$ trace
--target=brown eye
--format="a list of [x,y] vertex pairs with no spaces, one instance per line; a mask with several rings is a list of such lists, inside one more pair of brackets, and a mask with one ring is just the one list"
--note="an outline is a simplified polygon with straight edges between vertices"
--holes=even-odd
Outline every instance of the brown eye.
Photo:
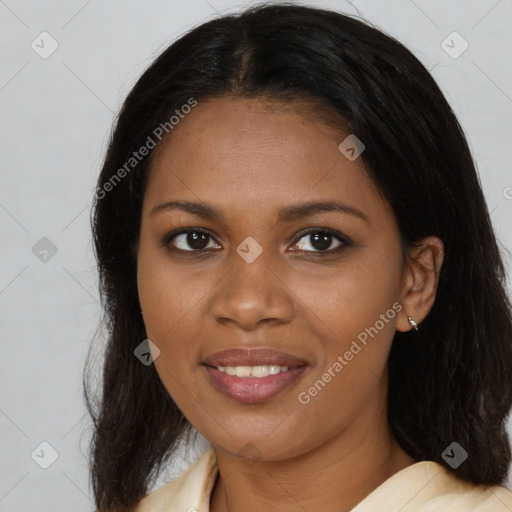
[[213,241],[211,236],[207,233],[200,230],[191,229],[187,230],[182,230],[178,233],[176,233],[169,237],[167,243],[172,245],[179,250],[190,252],[199,251],[209,248],[216,248],[216,246],[210,247],[208,245],[209,240]]
[[294,244],[301,251],[317,253],[334,253],[351,244],[345,237],[338,233],[324,228],[324,229],[309,230],[308,232],[303,233],[299,241]]

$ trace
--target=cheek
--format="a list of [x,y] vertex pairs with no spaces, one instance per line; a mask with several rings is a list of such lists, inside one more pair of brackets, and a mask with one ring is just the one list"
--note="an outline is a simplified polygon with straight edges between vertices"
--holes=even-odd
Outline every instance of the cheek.
[[187,331],[187,327],[194,312],[192,307],[198,300],[198,291],[196,287],[187,286],[186,277],[183,273],[172,272],[170,266],[153,254],[142,250],[139,254],[137,276],[139,299],[141,305],[147,337],[159,348],[160,353],[153,363],[164,386],[180,409],[188,402],[185,390],[190,388],[193,383],[188,381],[191,374],[190,370],[194,361],[192,357],[194,351],[190,349],[194,339],[193,334]]
[[289,284],[304,305],[322,321],[327,339],[335,338],[346,341],[368,327],[372,326],[396,301],[399,296],[401,269],[399,255],[385,257],[374,251],[359,252],[334,269],[323,275],[307,276],[307,272],[292,278],[296,282]]
[[339,394],[348,392],[347,403],[356,402],[369,393],[384,371],[395,330],[397,312],[402,308],[397,301],[399,295],[401,271],[401,254],[396,245],[376,244],[370,249],[356,253],[333,271],[318,280],[319,276],[299,279],[291,286],[307,307],[308,324],[317,326],[316,336],[320,341],[318,365],[308,382],[310,385],[322,378],[325,372],[335,373],[336,379],[329,374],[325,376],[329,383],[327,387]]
[[137,279],[139,298],[143,315],[147,337],[160,349],[160,355],[155,361],[155,366],[165,387],[179,406],[182,401],[186,405],[187,389],[192,389],[194,372],[198,369],[198,356],[200,350],[202,327],[205,321],[205,301],[217,281],[205,271],[200,274],[189,268],[185,271],[177,265],[171,263],[164,250],[147,247],[142,244],[138,257]]
[[184,337],[183,327],[189,322],[205,293],[204,289],[208,283],[197,282],[191,272],[184,272],[171,264],[164,250],[141,249],[138,259],[137,279],[139,299],[144,315],[144,320],[148,337],[164,348],[169,345],[176,336],[176,331],[180,331],[180,337]]
[[317,336],[321,341],[317,366],[298,391],[296,408],[303,419],[304,437],[315,436],[315,426],[307,418],[322,417],[324,433],[328,435],[337,431],[341,425],[350,425],[359,417],[365,417],[365,411],[369,411],[381,399],[385,389],[384,378],[388,356],[395,329],[396,310],[401,307],[396,301],[400,269],[398,265],[387,264],[385,272],[381,272],[378,265],[370,267],[370,259],[365,258],[359,263],[340,270],[339,274],[317,293],[311,283],[303,282],[301,293],[308,298],[307,305],[313,312],[310,322],[318,326]]

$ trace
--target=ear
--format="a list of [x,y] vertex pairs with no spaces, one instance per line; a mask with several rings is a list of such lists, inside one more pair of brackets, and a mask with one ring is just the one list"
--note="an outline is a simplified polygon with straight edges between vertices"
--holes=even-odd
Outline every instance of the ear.
[[414,329],[408,320],[408,315],[419,325],[428,314],[434,303],[438,286],[440,272],[444,257],[444,244],[438,237],[429,236],[420,240],[408,253],[407,263],[403,274],[401,292],[399,301],[403,308],[397,316],[396,329],[403,332]]

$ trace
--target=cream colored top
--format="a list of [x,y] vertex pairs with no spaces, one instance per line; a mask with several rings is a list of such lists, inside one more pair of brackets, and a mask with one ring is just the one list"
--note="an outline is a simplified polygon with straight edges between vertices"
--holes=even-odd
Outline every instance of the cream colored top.
[[[483,487],[461,482],[440,464],[430,461],[422,461],[407,467],[390,477],[353,508],[352,512],[512,512],[512,493],[502,486]],[[214,449],[210,447],[207,452],[179,476],[144,498],[136,508],[136,512],[209,512],[209,501],[218,471]]]

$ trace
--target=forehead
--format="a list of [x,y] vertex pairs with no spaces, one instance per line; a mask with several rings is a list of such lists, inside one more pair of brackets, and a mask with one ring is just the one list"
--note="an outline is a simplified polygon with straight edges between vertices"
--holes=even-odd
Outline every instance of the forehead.
[[303,200],[342,199],[349,203],[357,203],[359,208],[386,207],[367,173],[361,158],[351,161],[337,147],[348,135],[321,122],[317,114],[303,104],[233,98],[216,98],[198,104],[190,113],[184,116],[158,149],[153,162],[146,191],[145,202],[153,204],[174,199],[198,199],[236,209],[250,208],[254,211]]

